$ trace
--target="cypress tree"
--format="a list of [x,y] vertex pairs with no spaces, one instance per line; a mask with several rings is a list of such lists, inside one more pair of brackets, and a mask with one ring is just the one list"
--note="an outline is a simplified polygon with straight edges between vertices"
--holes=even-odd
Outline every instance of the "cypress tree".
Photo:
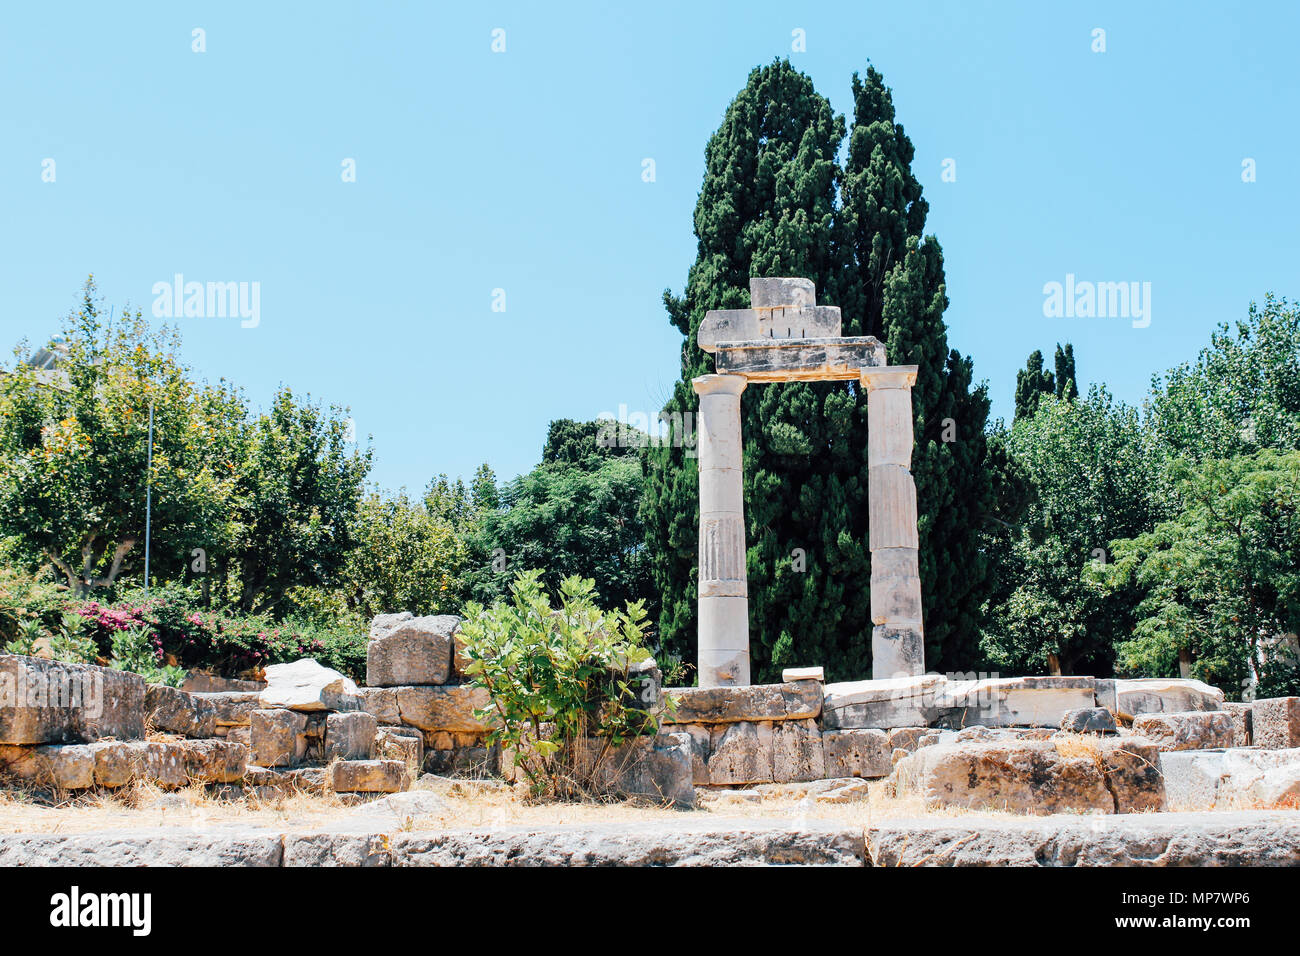
[[[752,72],[706,148],[706,171],[694,217],[698,246],[683,296],[664,295],[670,319],[683,335],[682,374],[665,412],[695,412],[691,378],[713,371],[711,358],[696,347],[695,334],[707,309],[747,307],[750,276],[805,276],[816,282],[820,303],[842,306],[843,335],[873,334],[886,343],[890,363],[921,366],[914,397],[918,443],[916,462],[930,666],[973,664],[979,639],[975,626],[988,577],[979,548],[979,532],[992,500],[983,432],[989,404],[982,388],[972,391],[970,362],[947,347],[942,253],[936,240],[923,234],[927,206],[910,168],[914,148],[894,121],[891,97],[875,69],[854,80],[855,120],[845,171],[835,161],[846,127],[805,76],[779,60]],[[797,663],[824,665],[833,679],[863,678],[870,671],[870,567],[868,546],[867,397],[855,382],[753,385],[741,396],[753,680],[776,680],[781,667]],[[643,514],[653,578],[664,599],[658,626],[665,650],[693,659],[696,623],[697,470],[689,450],[674,445],[649,449]]]
[[1055,394],[1055,381],[1053,373],[1044,370],[1044,359],[1041,351],[1036,350],[1030,354],[1025,368],[1017,372],[1016,383],[1014,420],[1032,417],[1037,409],[1040,397],[1044,394]]

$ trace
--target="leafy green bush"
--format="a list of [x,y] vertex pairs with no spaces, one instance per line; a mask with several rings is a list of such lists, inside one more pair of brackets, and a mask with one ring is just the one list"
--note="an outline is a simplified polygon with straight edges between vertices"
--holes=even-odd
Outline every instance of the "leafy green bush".
[[177,687],[183,682],[185,670],[173,665],[160,664],[163,654],[160,641],[143,625],[116,632],[111,639],[112,667],[119,670],[128,671],[141,675],[148,683],[159,683]]
[[651,657],[644,643],[645,610],[639,601],[627,604],[625,611],[602,611],[596,607],[594,581],[571,576],[560,582],[558,609],[552,609],[550,598],[539,582],[541,571],[527,571],[515,577],[509,601],[499,601],[489,608],[473,603],[467,605],[461,630],[467,675],[490,695],[490,706],[475,714],[493,726],[488,742],[498,744],[527,779],[534,794],[561,797],[589,795],[602,760],[629,737],[657,731],[658,717],[646,706],[632,670]]

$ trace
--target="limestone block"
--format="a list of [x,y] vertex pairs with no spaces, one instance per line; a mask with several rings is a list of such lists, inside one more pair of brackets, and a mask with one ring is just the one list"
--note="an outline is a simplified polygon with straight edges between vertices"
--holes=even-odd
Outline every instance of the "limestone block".
[[773,782],[773,721],[738,722],[716,725],[711,728],[710,756],[708,762],[708,773],[711,784],[734,785]]
[[185,786],[189,781],[184,749],[178,743],[151,741],[132,743],[136,777],[150,784],[166,789],[172,789]]
[[192,670],[187,672],[180,686],[180,690],[189,694],[236,692],[260,692],[265,686],[265,682],[224,677],[200,670]]
[[891,746],[891,734],[879,729],[858,729],[860,730],[828,731],[822,734],[826,772],[831,777],[846,777],[875,778],[888,776],[892,770],[893,762],[892,756],[895,749],[907,751],[903,748]]
[[91,752],[94,766],[94,781],[97,787],[116,788],[128,785],[135,777],[136,759],[132,743],[121,741],[104,741],[86,745]]
[[102,738],[139,739],[144,736],[145,684],[140,675],[91,665],[69,664],[20,655],[0,654],[0,744],[91,743]]
[[370,714],[362,712],[348,713],[332,713],[327,716],[325,723],[324,756],[325,761],[337,759],[346,760],[370,760],[374,755],[377,726],[375,718]]
[[[658,735],[631,738],[615,749],[604,750],[604,741],[590,740],[582,752],[591,763],[585,769],[590,773],[595,785],[602,794],[647,800],[657,804],[688,808],[695,804],[690,736],[682,733],[666,733]],[[598,764],[594,762],[603,753]]]
[[954,728],[974,726],[1037,726],[1059,728],[1067,711],[1092,708],[1095,697],[1093,678],[1070,676],[1036,676],[1038,677],[994,678],[947,682],[940,696],[939,707],[945,711],[944,722]]
[[826,776],[826,769],[822,736],[815,719],[778,721],[772,723],[772,778],[774,782],[781,783],[820,780]]
[[914,751],[923,745],[922,740],[934,736],[933,742],[937,742],[937,738],[928,727],[905,727],[887,730],[887,748],[890,752],[895,749],[902,749],[909,753]]
[[817,792],[814,797],[815,802],[821,804],[843,804],[864,801],[868,799],[870,794],[869,786],[865,780],[851,778],[833,782],[837,785]]
[[1060,726],[1063,731],[1070,733],[1105,734],[1116,733],[1117,729],[1112,713],[1104,707],[1093,707],[1068,710],[1063,715]]
[[669,688],[664,691],[676,701],[676,714],[670,718],[665,717],[665,723],[695,723],[708,724],[817,718],[822,712],[823,686],[815,681],[796,681],[778,684],[731,687]]
[[306,732],[308,720],[306,714],[285,709],[264,709],[252,711],[250,728],[252,747],[252,760],[256,765],[269,768],[293,765],[302,761],[307,752]]
[[[755,310],[781,308],[799,309],[813,306],[816,301],[815,283],[810,279],[802,277],[750,277],[749,284],[751,308]],[[838,335],[838,329],[827,334]]]
[[1281,697],[1253,701],[1251,709],[1252,737],[1254,745],[1262,749],[1277,750],[1300,747],[1300,697]]
[[361,699],[361,710],[374,716],[379,725],[397,725],[401,723],[397,699],[397,690],[393,688],[359,687],[358,692]]
[[1133,722],[1133,732],[1157,744],[1163,750],[1200,750],[1232,747],[1235,730],[1233,718],[1227,712],[1154,713],[1137,715]]
[[1270,750],[1230,749],[1223,754],[1222,776],[1219,786],[1215,809],[1300,809],[1300,749]]
[[398,759],[416,768],[422,768],[424,761],[424,735],[416,728],[401,728],[379,727],[375,739],[375,757],[382,759]]
[[355,683],[335,670],[323,666],[313,659],[305,658],[291,663],[272,665],[266,668],[267,686],[259,695],[263,708],[285,708],[297,711],[348,710],[357,708],[359,697]]
[[262,708],[260,691],[196,693],[190,695],[198,706],[211,708],[214,713],[214,720],[217,727],[248,727],[252,711]]
[[834,381],[858,381],[862,368],[884,364],[884,346],[872,336],[832,337],[821,335],[819,330],[807,337],[788,337],[786,333],[797,329],[790,321],[812,318],[811,326],[820,323],[817,313],[825,314],[826,307],[816,307],[810,314],[807,310],[799,317],[788,313],[778,317],[778,337],[769,337],[719,344],[714,358],[717,373],[743,376],[749,382]]
[[177,744],[183,754],[184,768],[189,781],[207,784],[227,784],[241,781],[245,774],[249,751],[244,745],[218,739],[188,740]]
[[825,680],[824,671],[823,667],[807,667],[805,668],[784,668],[782,672],[782,682],[786,683],[803,680],[810,680],[822,682]]
[[410,785],[410,779],[404,762],[396,760],[345,760],[332,763],[329,768],[331,790],[339,793],[374,792],[392,793],[407,790]]
[[217,712],[211,701],[166,685],[151,684],[146,687],[145,702],[148,726],[158,731],[190,737],[205,738],[215,736]]
[[946,680],[940,675],[922,675],[915,677],[833,683],[825,686],[823,729],[910,728],[927,725],[940,714],[936,700]]
[[711,744],[711,733],[708,725],[700,724],[674,724],[666,727],[667,732],[685,734],[692,761],[693,781],[696,785],[707,785],[711,783],[708,767]]
[[454,635],[462,620],[453,614],[410,618],[396,623],[376,635],[375,621],[371,626],[371,638],[367,647],[367,667],[366,684],[371,687],[390,687],[414,685],[443,685],[451,678]]
[[12,745],[0,745],[0,774],[10,776],[33,786],[58,790],[71,790],[86,789],[94,786],[94,755],[88,745],[48,745],[33,747],[23,747]]
[[882,464],[869,467],[869,547],[873,554],[879,550],[896,548],[916,550],[919,546],[917,522],[917,506],[914,480],[906,466],[892,464]]
[[1225,702],[1219,706],[1222,711],[1227,713],[1233,718],[1234,728],[1233,742],[1232,747],[1249,747],[1253,744],[1252,729],[1252,714],[1253,704],[1249,702]]
[[1193,751],[1160,751],[1158,758],[1166,792],[1167,810],[1172,811],[1195,811],[1212,809],[1216,804],[1220,782],[1224,775],[1223,769],[1225,752],[1217,751]]
[[237,726],[235,727],[217,727],[218,735],[222,730],[226,731],[223,738],[232,743],[240,743],[251,751],[252,744],[251,739],[251,726]]
[[1119,813],[1162,808],[1165,797],[1158,765],[1158,751],[1151,743],[1134,737],[1123,741],[1099,737],[1085,743],[1076,737],[1070,741],[1018,741],[940,745],[921,749],[898,763],[891,778],[897,793],[918,792],[928,808],[954,807],[1042,814],[1084,811]]
[[1164,712],[1181,713],[1193,711],[1216,711],[1224,701],[1224,693],[1220,690],[1197,680],[1183,679],[1145,678],[1115,681],[1116,715],[1128,719],[1139,714]]
[[414,619],[415,615],[409,611],[403,611],[394,613],[380,614],[373,617],[370,623],[368,636],[369,640],[374,640],[390,633],[403,623]]
[[428,731],[443,731],[482,734],[490,730],[489,726],[474,716],[475,709],[484,709],[490,706],[490,697],[485,689],[464,685],[448,685],[446,686],[398,687],[397,692],[398,710],[402,723]]
[[1118,713],[1118,700],[1116,686],[1118,682],[1114,679],[1100,679],[1095,680],[1095,702],[1097,706],[1107,709],[1114,715]]

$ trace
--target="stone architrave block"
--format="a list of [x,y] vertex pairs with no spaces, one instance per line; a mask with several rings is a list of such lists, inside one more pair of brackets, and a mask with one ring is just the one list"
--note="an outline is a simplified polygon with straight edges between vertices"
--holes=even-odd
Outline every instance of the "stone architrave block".
[[367,667],[366,684],[371,687],[390,687],[446,684],[451,678],[454,649],[454,636],[462,619],[452,614],[403,619],[384,630],[372,623],[370,640],[367,647]]
[[1012,678],[991,678],[947,682],[940,696],[939,705],[945,713],[944,722],[954,729],[975,726],[998,727],[1023,726],[1060,727],[1067,711],[1092,708],[1095,700],[1094,680],[1090,677],[1072,676],[1039,676]]
[[1252,738],[1255,746],[1267,750],[1280,750],[1300,747],[1300,697],[1284,697],[1255,700],[1251,705]]
[[940,674],[919,676],[826,684],[822,724],[824,730],[843,729],[878,729],[911,728],[927,726],[940,715],[938,699],[946,680]]
[[708,724],[806,719],[816,718],[822,713],[823,693],[822,684],[813,680],[801,680],[782,684],[697,688],[669,688],[664,691],[676,701],[676,714],[671,718],[665,717],[665,724]]

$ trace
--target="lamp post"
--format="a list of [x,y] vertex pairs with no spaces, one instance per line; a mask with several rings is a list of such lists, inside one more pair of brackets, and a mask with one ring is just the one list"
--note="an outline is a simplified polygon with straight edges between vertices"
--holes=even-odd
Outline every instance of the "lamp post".
[[148,431],[146,479],[146,519],[144,565],[144,595],[148,597],[149,579],[151,520],[151,477],[153,433],[154,401],[152,393],[150,397]]

